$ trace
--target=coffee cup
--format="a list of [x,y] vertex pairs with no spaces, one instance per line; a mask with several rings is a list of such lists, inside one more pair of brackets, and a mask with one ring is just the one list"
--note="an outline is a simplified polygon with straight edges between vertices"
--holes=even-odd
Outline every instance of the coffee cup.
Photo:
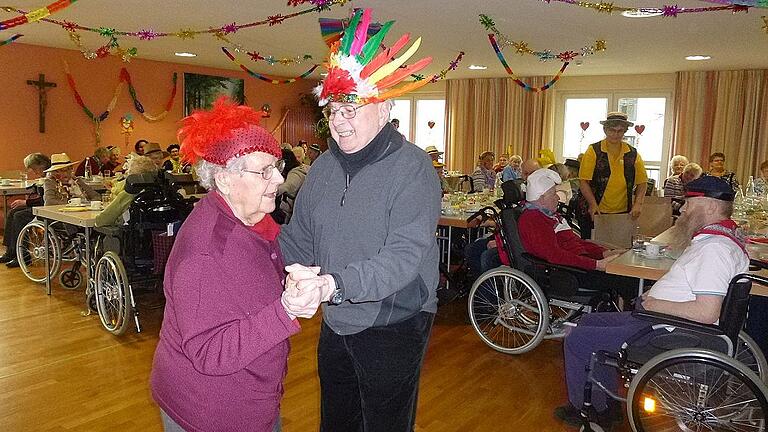
[[68,202],[69,205],[81,205],[82,203],[82,198],[70,198]]
[[95,210],[101,210],[102,208],[102,201],[91,201],[90,204],[90,209]]
[[658,243],[652,242],[649,242],[645,243],[645,251],[646,255],[653,257],[659,256],[661,252],[662,245]]

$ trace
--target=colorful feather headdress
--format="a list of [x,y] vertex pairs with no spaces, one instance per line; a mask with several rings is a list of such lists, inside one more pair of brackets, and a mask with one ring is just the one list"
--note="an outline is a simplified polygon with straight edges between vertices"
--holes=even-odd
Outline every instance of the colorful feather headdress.
[[333,43],[326,66],[328,74],[314,91],[319,100],[319,105],[323,106],[330,102],[342,102],[360,104],[378,102],[393,98],[428,84],[429,80],[414,81],[398,87],[394,87],[414,73],[424,68],[432,61],[431,57],[424,58],[409,66],[400,67],[413,56],[420,46],[421,38],[417,39],[403,54],[396,58],[397,53],[407,44],[410,38],[409,34],[402,35],[390,48],[379,51],[379,47],[395,21],[389,21],[382,25],[380,30],[369,38],[369,29],[371,22],[371,9],[362,10],[358,9],[345,30],[340,40]]

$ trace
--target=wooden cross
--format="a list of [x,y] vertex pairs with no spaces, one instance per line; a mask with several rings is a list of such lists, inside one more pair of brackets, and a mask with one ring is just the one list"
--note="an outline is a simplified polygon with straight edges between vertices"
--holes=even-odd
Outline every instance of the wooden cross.
[[27,80],[27,84],[35,86],[38,88],[39,107],[39,133],[45,133],[45,111],[47,104],[47,88],[49,87],[53,88],[56,87],[56,83],[52,82],[46,82],[44,74],[39,74],[39,77],[37,81],[33,80]]

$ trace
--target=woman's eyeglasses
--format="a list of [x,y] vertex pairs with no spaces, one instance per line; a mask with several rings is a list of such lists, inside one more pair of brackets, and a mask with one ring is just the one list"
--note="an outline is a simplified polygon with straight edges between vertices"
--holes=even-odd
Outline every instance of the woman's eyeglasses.
[[268,165],[261,171],[256,171],[244,169],[240,171],[250,173],[256,174],[260,174],[264,180],[271,180],[274,171],[282,172],[285,167],[285,160],[278,160],[273,164]]
[[356,107],[352,105],[343,105],[335,109],[334,109],[328,105],[323,110],[323,114],[326,119],[330,121],[334,118],[337,113],[340,113],[344,119],[353,119],[356,115],[356,111],[366,105],[361,105]]

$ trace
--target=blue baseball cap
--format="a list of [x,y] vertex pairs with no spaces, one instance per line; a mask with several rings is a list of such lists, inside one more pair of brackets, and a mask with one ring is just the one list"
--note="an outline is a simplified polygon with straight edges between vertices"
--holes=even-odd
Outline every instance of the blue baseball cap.
[[719,177],[709,175],[705,175],[688,183],[685,187],[686,190],[685,197],[705,197],[717,199],[725,201],[734,201],[735,193],[730,183]]

